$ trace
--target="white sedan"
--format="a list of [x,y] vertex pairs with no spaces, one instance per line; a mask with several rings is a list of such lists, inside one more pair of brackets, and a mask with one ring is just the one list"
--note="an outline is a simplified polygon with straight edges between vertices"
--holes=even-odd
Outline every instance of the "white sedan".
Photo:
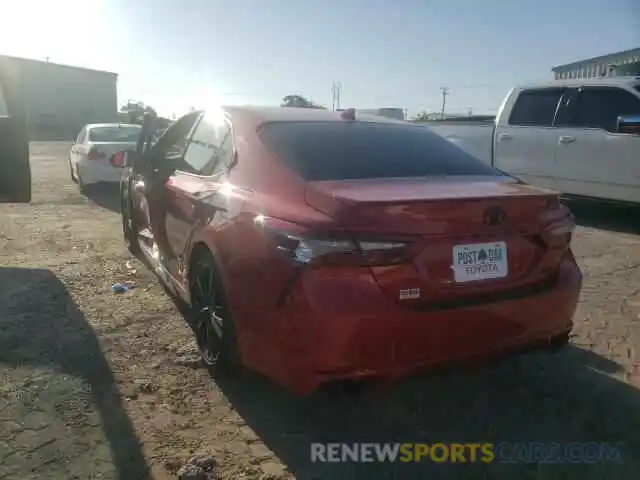
[[90,185],[105,182],[119,182],[121,174],[121,165],[112,164],[112,157],[116,152],[126,150],[135,150],[137,141],[141,131],[141,126],[132,124],[108,124],[88,124],[80,132],[71,148],[69,156],[69,165],[71,180],[78,184],[82,192]]

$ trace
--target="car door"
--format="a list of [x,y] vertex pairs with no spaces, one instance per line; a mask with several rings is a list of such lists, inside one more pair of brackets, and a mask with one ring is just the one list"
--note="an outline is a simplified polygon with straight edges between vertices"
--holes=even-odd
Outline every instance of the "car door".
[[167,198],[172,207],[167,214],[167,231],[172,250],[176,260],[172,274],[181,281],[186,282],[185,274],[186,270],[185,265],[194,236],[198,229],[224,213],[226,197],[217,194],[225,181],[227,171],[233,155],[232,129],[229,119],[222,115],[204,114],[199,121],[188,143],[184,157],[184,168],[176,170],[168,179],[166,184]]
[[0,173],[0,203],[7,202],[27,203],[31,201],[31,171],[29,161],[29,142],[24,99],[22,85],[19,72],[11,62],[0,59]]
[[156,247],[160,250],[163,260],[170,260],[173,256],[168,237],[166,222],[167,211],[173,208],[171,197],[165,190],[167,182],[177,169],[183,168],[183,160],[188,140],[196,123],[200,117],[200,112],[193,112],[182,117],[166,132],[160,140],[151,147],[148,128],[143,128],[134,157],[133,167],[129,181],[129,191],[140,239],[143,246],[150,250]]
[[549,88],[525,89],[518,94],[506,124],[497,124],[494,138],[494,158],[496,167],[529,183],[545,188],[555,189],[554,174],[554,162],[556,135],[553,125],[558,106],[566,89],[554,87]]
[[622,201],[640,202],[640,135],[617,133],[617,118],[622,115],[640,115],[640,98],[625,89],[617,87],[584,86],[580,88],[567,107],[567,115],[559,119],[557,130],[556,173],[558,188],[563,193]]

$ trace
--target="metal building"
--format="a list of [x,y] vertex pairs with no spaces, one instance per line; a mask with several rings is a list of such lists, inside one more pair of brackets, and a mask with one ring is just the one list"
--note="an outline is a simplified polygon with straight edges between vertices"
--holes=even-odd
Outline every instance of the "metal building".
[[640,47],[624,51],[596,57],[567,64],[554,67],[552,69],[555,79],[575,79],[614,76],[625,76],[640,75]]
[[[379,116],[399,120],[405,120],[405,111],[403,108],[393,107],[381,107],[383,108],[369,109],[362,109],[356,108],[356,113],[361,114]],[[342,111],[345,109],[339,109],[336,111]]]
[[63,65],[42,61],[0,55],[0,63],[9,63],[18,73],[26,101],[26,114],[31,140],[51,140],[58,139],[71,140],[86,123],[118,122],[117,91],[117,77],[116,73]]

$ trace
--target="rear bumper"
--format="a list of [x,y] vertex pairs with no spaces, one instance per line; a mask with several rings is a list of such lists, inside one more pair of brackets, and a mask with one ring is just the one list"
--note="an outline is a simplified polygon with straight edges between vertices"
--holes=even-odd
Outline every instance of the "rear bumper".
[[[290,333],[285,337],[296,345],[280,345],[289,360],[283,360],[282,367],[288,370],[286,375],[276,375],[290,388],[300,393],[308,393],[321,384],[332,380],[367,377],[394,377],[408,374],[421,369],[441,366],[473,359],[488,358],[533,347],[547,347],[569,335],[582,284],[582,276],[572,254],[568,252],[551,284],[530,294],[507,298],[489,299],[484,303],[424,311],[410,310],[391,301],[380,290],[374,280],[364,275],[357,280],[351,276],[343,284],[339,277],[322,276],[322,272],[308,271],[286,305]],[[290,358],[296,358],[293,366]]]
[[103,165],[88,161],[82,161],[77,163],[77,167],[82,181],[85,185],[99,183],[116,183],[121,181],[122,169],[114,167],[110,165]]

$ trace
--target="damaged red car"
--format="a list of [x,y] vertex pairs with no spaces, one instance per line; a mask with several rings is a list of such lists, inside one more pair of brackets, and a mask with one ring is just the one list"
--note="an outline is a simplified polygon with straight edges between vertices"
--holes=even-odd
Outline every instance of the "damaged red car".
[[556,193],[527,185],[483,163],[423,126],[377,117],[358,117],[351,111],[339,113],[316,109],[246,107],[191,113],[181,118],[152,146],[144,129],[136,153],[119,153],[111,160],[123,168],[121,188],[123,234],[130,249],[145,256],[164,283],[188,304],[204,362],[228,374],[241,365],[260,372],[297,393],[307,394],[328,381],[364,378],[394,378],[426,368],[540,347],[554,349],[567,343],[583,279],[570,246],[575,221]]

